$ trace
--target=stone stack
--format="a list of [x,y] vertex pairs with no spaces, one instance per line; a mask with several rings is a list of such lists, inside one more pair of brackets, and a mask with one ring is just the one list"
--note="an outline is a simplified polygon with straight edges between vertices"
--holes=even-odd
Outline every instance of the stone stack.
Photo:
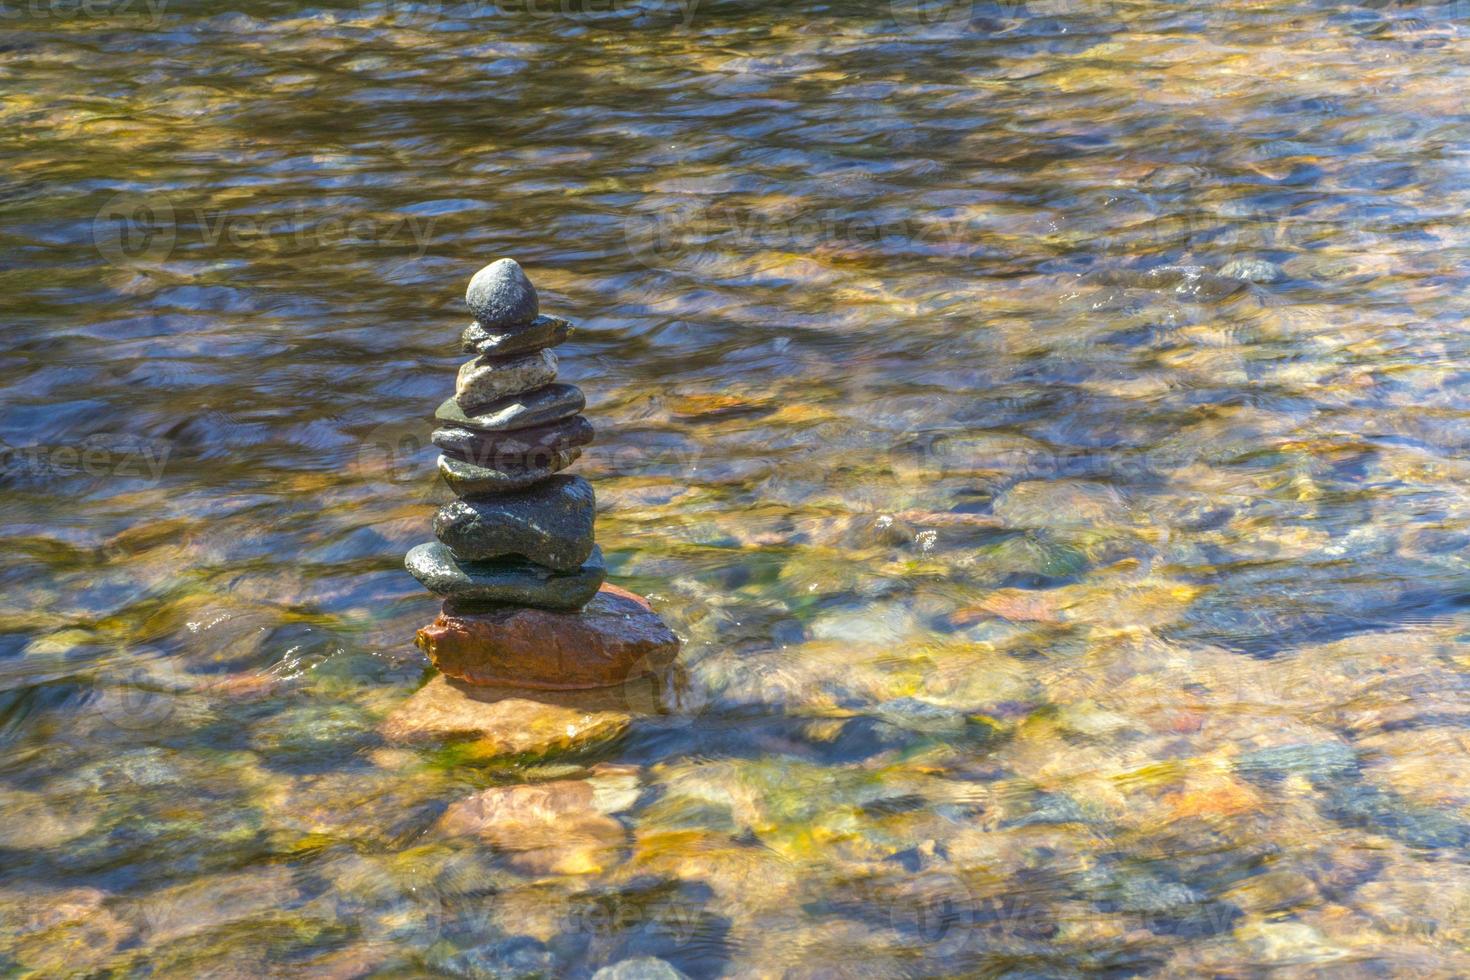
[[566,340],[571,326],[566,320],[540,314],[537,293],[516,261],[502,258],[480,270],[472,279],[465,298],[476,320],[461,334],[462,349],[477,356],[460,367],[455,396],[438,407],[432,441],[442,451],[438,471],[459,499],[439,509],[432,526],[438,541],[417,546],[407,554],[406,567],[426,588],[446,599],[439,619],[419,632],[418,643],[444,673],[468,683],[554,689],[580,689],[620,684],[634,671],[666,666],[678,651],[678,641],[642,598],[604,583],[606,569],[594,539],[595,499],[592,487],[580,477],[561,474],[594,438],[580,389],[555,382],[558,361],[551,349]]

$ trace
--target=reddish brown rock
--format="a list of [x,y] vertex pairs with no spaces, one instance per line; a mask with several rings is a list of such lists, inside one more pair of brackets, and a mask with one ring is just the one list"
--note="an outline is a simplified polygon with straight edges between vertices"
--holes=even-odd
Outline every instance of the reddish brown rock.
[[486,612],[458,613],[449,603],[434,623],[418,631],[417,644],[443,673],[471,684],[547,690],[574,690],[621,686],[669,665],[678,652],[679,641],[642,597],[606,583],[595,597],[578,612],[562,612],[533,608],[508,608]]

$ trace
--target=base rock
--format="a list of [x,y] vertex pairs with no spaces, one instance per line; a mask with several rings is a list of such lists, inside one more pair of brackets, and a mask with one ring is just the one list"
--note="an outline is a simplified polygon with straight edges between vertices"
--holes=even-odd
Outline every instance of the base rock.
[[540,757],[576,752],[617,739],[630,727],[632,716],[605,699],[571,695],[549,697],[537,691],[534,700],[525,695],[531,693],[476,688],[440,675],[421,688],[382,723],[380,732],[389,743],[408,745],[441,742],[468,742],[474,756],[483,759],[507,757]]
[[678,653],[679,641],[642,597],[607,584],[578,612],[562,612],[532,608],[511,608],[475,613],[459,612],[451,601],[434,623],[418,631],[417,644],[444,674],[474,685],[516,687],[545,690],[576,690],[613,687],[637,683],[648,673],[656,673],[669,665]]

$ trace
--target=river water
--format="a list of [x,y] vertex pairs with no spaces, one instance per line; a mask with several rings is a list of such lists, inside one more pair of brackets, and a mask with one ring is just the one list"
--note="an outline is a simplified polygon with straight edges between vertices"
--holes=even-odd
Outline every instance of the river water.
[[[767,3],[401,4],[322,8],[274,1],[7,0],[1,8],[0,402],[0,971],[7,974],[584,976],[628,958],[653,957],[690,976],[1422,975],[1470,972],[1470,718],[1467,292],[1470,13],[1462,4],[1282,2]],[[576,334],[562,349],[562,378],[583,386],[600,439],[575,468],[594,482],[612,581],[646,593],[685,641],[678,681],[616,741],[535,758],[473,760],[451,748],[389,746],[380,726],[430,675],[411,638],[437,606],[400,567],[448,492],[434,480],[427,417],[451,389],[467,277],[500,255],[515,256]],[[437,831],[443,808],[487,786],[593,784],[599,846],[544,860]]]

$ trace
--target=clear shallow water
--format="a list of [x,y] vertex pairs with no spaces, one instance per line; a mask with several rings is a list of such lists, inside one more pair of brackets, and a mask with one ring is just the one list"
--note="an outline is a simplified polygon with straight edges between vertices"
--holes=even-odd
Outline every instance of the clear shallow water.
[[[16,973],[585,975],[628,956],[657,955],[692,976],[1191,974],[1462,974],[1470,935],[1466,429],[1466,18],[1456,5],[1058,3],[970,7],[716,5],[540,15],[475,6],[322,9],[280,4],[10,8],[0,49],[3,512],[0,516],[0,964]],[[377,726],[426,679],[411,636],[436,610],[399,564],[447,493],[432,478],[426,417],[451,389],[463,283],[484,260],[506,253],[529,268],[547,308],[579,323],[561,374],[586,389],[600,441],[579,464],[603,503],[598,535],[619,583],[647,592],[686,639],[683,687],[613,746],[528,763],[476,765],[451,751],[390,749]],[[487,785],[585,779],[597,786],[622,835],[582,867],[549,871],[433,829],[444,807]]]

